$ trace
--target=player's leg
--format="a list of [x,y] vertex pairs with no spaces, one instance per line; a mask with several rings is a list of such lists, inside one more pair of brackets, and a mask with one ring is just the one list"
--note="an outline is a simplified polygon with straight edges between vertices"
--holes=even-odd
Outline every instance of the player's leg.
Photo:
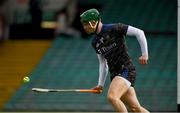
[[129,87],[128,86],[123,79],[118,76],[115,76],[112,81],[109,88],[107,97],[109,101],[115,109],[116,111],[121,112],[127,112],[127,110],[124,104],[120,99],[122,95],[126,93]]
[[138,112],[149,113],[149,111],[142,107],[139,102],[136,95],[135,91],[133,87],[130,87],[126,93],[121,97],[121,99],[128,107],[132,112]]

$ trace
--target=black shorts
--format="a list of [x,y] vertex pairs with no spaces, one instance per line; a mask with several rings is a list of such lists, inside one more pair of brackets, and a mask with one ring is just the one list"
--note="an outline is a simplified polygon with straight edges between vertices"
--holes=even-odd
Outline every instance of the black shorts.
[[133,69],[124,68],[124,69],[118,72],[116,72],[112,74],[111,75],[111,82],[115,76],[120,76],[124,78],[130,82],[132,87],[133,87],[136,79],[136,71],[137,70]]

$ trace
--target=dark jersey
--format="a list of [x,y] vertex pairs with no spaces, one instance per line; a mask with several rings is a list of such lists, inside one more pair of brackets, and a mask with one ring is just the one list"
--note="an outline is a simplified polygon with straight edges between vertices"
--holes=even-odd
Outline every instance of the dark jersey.
[[127,49],[125,42],[125,37],[128,27],[129,26],[119,23],[117,24],[106,24],[102,26],[101,32],[94,37],[92,41],[92,45],[95,50],[97,54],[102,54],[100,55],[104,56],[107,61],[107,62],[111,75],[113,75],[121,73],[125,68],[130,71],[131,70],[135,70],[134,65],[133,67],[132,61],[128,54]]

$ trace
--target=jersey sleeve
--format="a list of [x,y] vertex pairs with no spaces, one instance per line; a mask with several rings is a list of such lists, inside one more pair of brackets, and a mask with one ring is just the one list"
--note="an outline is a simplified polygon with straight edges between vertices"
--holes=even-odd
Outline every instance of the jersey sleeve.
[[99,76],[98,85],[103,86],[104,86],[104,82],[105,83],[108,72],[108,67],[106,59],[101,55],[99,54],[97,54],[99,62]]
[[121,23],[118,23],[116,28],[119,33],[123,35],[126,35],[128,27],[129,26]]
[[130,36],[136,36],[137,39],[141,47],[142,56],[143,55],[147,55],[148,57],[148,47],[146,37],[143,30],[130,26],[129,26],[127,31],[127,35]]

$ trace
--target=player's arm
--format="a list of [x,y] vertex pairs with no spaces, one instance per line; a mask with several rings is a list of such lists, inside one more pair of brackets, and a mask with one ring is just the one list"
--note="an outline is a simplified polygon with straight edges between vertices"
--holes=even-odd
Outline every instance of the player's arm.
[[99,91],[99,93],[101,93],[103,88],[104,84],[105,83],[108,72],[108,66],[106,60],[102,55],[98,54],[97,55],[99,62],[99,76],[98,85],[92,89],[100,90]]
[[139,63],[142,64],[147,64],[148,56],[148,50],[147,41],[145,36],[144,31],[134,27],[130,26],[128,26],[127,33],[125,33],[129,36],[136,36],[137,39],[139,43],[141,48],[142,56],[139,57]]

